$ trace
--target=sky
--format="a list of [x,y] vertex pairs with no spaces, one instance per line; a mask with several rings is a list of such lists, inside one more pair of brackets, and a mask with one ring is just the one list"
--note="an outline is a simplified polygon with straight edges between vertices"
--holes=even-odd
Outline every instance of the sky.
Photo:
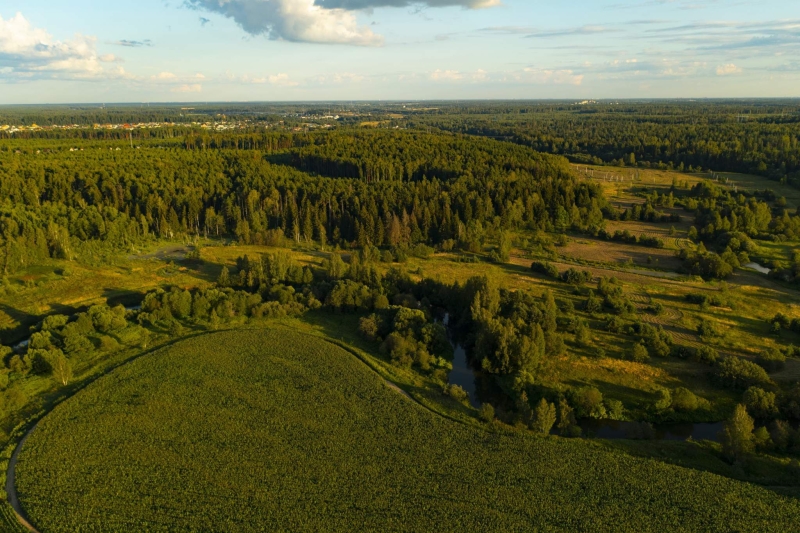
[[558,0],[83,0],[0,0],[0,104],[154,102],[284,101],[335,100],[699,98],[708,97],[800,97],[800,0]]

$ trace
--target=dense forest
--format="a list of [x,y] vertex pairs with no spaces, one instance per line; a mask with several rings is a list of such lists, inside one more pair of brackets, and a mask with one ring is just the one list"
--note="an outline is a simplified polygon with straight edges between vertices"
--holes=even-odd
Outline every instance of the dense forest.
[[264,244],[281,237],[325,243],[385,246],[412,244],[480,246],[486,232],[522,227],[546,229],[584,229],[602,224],[605,202],[598,188],[575,178],[565,160],[497,141],[411,133],[395,134],[376,132],[353,137],[334,133],[294,137],[282,134],[258,136],[264,150],[202,149],[187,142],[182,146],[119,150],[90,147],[75,152],[64,148],[40,150],[35,143],[24,154],[14,150],[0,151],[0,226],[3,234],[0,261],[5,274],[44,257],[71,258],[85,241],[103,242],[122,249],[150,237],[173,237],[177,235],[235,236],[242,243]]
[[645,168],[684,169],[755,173],[779,180],[786,179],[800,187],[800,114],[796,102],[761,102],[714,103],[664,102],[656,103],[604,102],[585,105],[556,105],[526,108],[486,108],[481,112],[446,113],[414,118],[413,122],[421,126],[432,126],[448,131],[503,139],[530,147],[543,152],[564,155],[577,163],[609,164]]

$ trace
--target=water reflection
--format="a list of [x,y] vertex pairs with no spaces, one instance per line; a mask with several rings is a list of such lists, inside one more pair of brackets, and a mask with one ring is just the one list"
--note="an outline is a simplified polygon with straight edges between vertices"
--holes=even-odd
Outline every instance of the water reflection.
[[479,378],[471,367],[470,367],[466,351],[461,345],[452,343],[454,351],[453,368],[449,375],[449,384],[458,385],[464,389],[469,395],[469,399],[471,404],[474,408],[478,409],[483,405],[478,398],[477,389],[477,381]]
[[744,265],[746,268],[750,268],[759,272],[763,274],[770,274],[771,271],[772,270],[759,264],[754,262],[752,262]]
[[614,440],[619,439],[644,439],[661,440],[684,441],[690,439],[699,440],[719,441],[719,434],[723,428],[724,422],[708,423],[690,423],[655,425],[649,426],[644,423],[607,420],[586,419],[578,422],[585,436],[589,437]]

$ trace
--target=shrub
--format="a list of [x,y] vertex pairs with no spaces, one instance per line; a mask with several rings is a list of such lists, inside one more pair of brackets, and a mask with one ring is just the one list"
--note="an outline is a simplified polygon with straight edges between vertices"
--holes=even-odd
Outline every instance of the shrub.
[[602,311],[602,307],[603,303],[601,299],[596,296],[594,292],[590,290],[587,300],[584,307],[587,313],[592,314],[598,313]]
[[649,359],[649,354],[647,349],[643,344],[637,343],[632,349],[630,355],[631,360],[639,363],[643,363]]
[[614,399],[605,399],[604,403],[607,418],[614,420],[624,420],[624,406],[622,402],[618,400]]
[[52,315],[45,318],[42,324],[42,331],[53,331],[58,329],[66,325],[69,320],[68,316],[58,314],[60,315]]
[[711,365],[715,364],[719,358],[719,353],[714,348],[707,346],[702,346],[696,349],[695,349],[692,355],[693,360]]
[[379,332],[379,328],[376,315],[374,314],[368,317],[362,317],[359,322],[359,331],[360,335],[370,341],[374,341],[377,339]]
[[411,249],[411,255],[418,258],[425,259],[431,257],[435,253],[434,249],[426,245],[422,244],[418,244]]
[[697,396],[689,390],[680,386],[672,392],[672,408],[677,411],[686,412],[691,412],[697,410],[699,403]]
[[574,268],[570,268],[560,275],[561,280],[569,284],[578,286],[588,282],[592,280],[592,276],[591,272],[587,271],[580,271]]
[[743,403],[750,415],[757,419],[765,420],[774,418],[778,414],[778,410],[775,393],[766,391],[757,387],[750,387],[745,392],[743,396]]
[[[100,350],[106,352],[110,352],[118,350],[120,346],[118,342],[115,338],[108,336],[100,336]],[[179,322],[175,321],[171,324],[178,324],[180,327]],[[172,334],[172,326],[170,330]],[[177,334],[173,336],[180,336]]]
[[30,339],[29,348],[39,350],[46,350],[52,347],[53,340],[51,335],[49,331],[44,331],[40,332],[33,333]]
[[464,404],[468,401],[469,397],[468,393],[460,386],[455,384],[447,384],[444,389],[444,393],[448,396],[463,404]]
[[725,387],[744,390],[752,386],[768,386],[772,384],[771,380],[763,368],[756,364],[746,360],[736,357],[730,356],[721,360],[717,366],[716,379],[721,385]]
[[669,390],[663,388],[658,390],[658,395],[653,405],[656,411],[662,411],[671,408],[672,404],[672,396]]
[[407,339],[397,332],[392,332],[385,340],[381,348],[385,352],[389,354],[393,363],[401,367],[410,368],[414,362],[414,354],[417,350],[414,342]]
[[713,323],[712,321],[706,320],[702,320],[697,327],[698,334],[702,337],[721,337],[722,333],[717,324]]
[[769,350],[761,353],[756,359],[756,363],[770,373],[779,372],[785,367],[786,356],[778,350]]
[[560,274],[558,268],[548,262],[541,262],[537,261],[532,263],[531,268],[532,271],[546,275],[553,278],[559,278]]
[[495,417],[495,410],[491,404],[486,403],[481,406],[479,413],[479,418],[485,422],[490,423],[494,421]]
[[592,387],[587,387],[572,391],[572,403],[575,407],[578,418],[603,418],[607,415],[603,402],[603,396],[599,389]]
[[781,420],[775,420],[770,424],[769,431],[774,447],[779,451],[784,452],[790,445],[793,434],[792,429],[788,422]]
[[374,308],[377,310],[381,310],[389,308],[390,303],[387,296],[383,294],[378,294],[374,299]]
[[540,434],[548,435],[555,424],[557,416],[556,407],[542,398],[533,411],[533,418],[531,424],[531,429]]
[[672,351],[669,345],[665,341],[660,338],[655,338],[649,341],[650,349],[651,353],[659,357],[668,357]]

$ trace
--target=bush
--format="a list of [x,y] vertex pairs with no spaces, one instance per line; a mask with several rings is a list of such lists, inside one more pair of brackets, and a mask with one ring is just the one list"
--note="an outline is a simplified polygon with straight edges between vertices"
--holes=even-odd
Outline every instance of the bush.
[[422,244],[418,244],[410,250],[412,256],[422,259],[425,259],[430,257],[435,253],[434,249],[426,245]]
[[758,386],[762,387],[772,385],[772,382],[763,368],[756,364],[746,360],[736,357],[730,356],[721,360],[717,366],[716,379],[722,386],[735,389],[746,389],[753,386]]
[[487,403],[482,405],[479,411],[479,418],[486,423],[490,423],[494,421],[495,417],[495,410],[491,404]]
[[690,303],[696,304],[702,307],[706,307],[710,306],[719,307],[723,304],[722,300],[717,296],[710,296],[705,294],[697,293],[686,294],[684,298]]
[[604,418],[606,414],[602,393],[596,387],[588,387],[572,391],[572,403],[575,407],[576,413],[579,418]]
[[468,402],[469,396],[467,392],[460,386],[455,384],[450,384],[445,386],[444,393],[448,396],[454,399],[460,403],[465,404]]
[[721,337],[722,333],[717,324],[713,323],[712,321],[706,320],[702,320],[698,326],[697,329],[698,334],[702,337]]
[[664,388],[658,389],[658,395],[653,405],[656,411],[663,411],[672,407],[672,396],[669,390]]
[[635,362],[642,363],[649,359],[649,354],[647,349],[644,345],[637,343],[631,351],[630,355],[630,359]]
[[570,268],[560,275],[562,281],[569,284],[578,286],[591,281],[592,280],[592,276],[591,272],[587,271],[580,271],[574,268]]
[[691,412],[696,410],[699,406],[699,401],[696,395],[686,388],[680,387],[673,391],[672,396],[672,408],[677,411],[682,412]]
[[541,273],[553,278],[559,278],[560,274],[558,268],[548,262],[541,262],[537,261],[532,263],[531,268],[533,272]]
[[607,418],[614,420],[624,420],[624,406],[622,402],[618,400],[614,399],[605,399],[604,403]]
[[557,417],[556,406],[548,402],[543,397],[537,405],[533,412],[533,418],[531,424],[531,429],[540,434],[548,435],[555,424]]
[[715,364],[719,358],[719,353],[714,348],[707,346],[702,346],[696,349],[695,349],[692,355],[692,359],[697,362],[700,362],[711,365]]
[[779,372],[785,367],[786,356],[778,350],[769,350],[761,353],[756,359],[756,363],[770,373]]
[[764,420],[772,419],[778,414],[778,410],[775,393],[766,391],[757,387],[750,387],[745,392],[743,396],[743,403],[750,415],[757,419]]
[[[100,350],[104,352],[110,352],[118,350],[120,347],[120,345],[116,339],[112,337],[104,335],[100,337]],[[176,320],[172,323],[180,325]],[[173,331],[172,326],[170,330],[171,334]],[[181,334],[179,333],[173,335],[178,336]]]
[[373,341],[377,339],[379,332],[379,328],[376,315],[374,314],[368,317],[362,317],[359,322],[359,332],[361,336],[368,340]]

